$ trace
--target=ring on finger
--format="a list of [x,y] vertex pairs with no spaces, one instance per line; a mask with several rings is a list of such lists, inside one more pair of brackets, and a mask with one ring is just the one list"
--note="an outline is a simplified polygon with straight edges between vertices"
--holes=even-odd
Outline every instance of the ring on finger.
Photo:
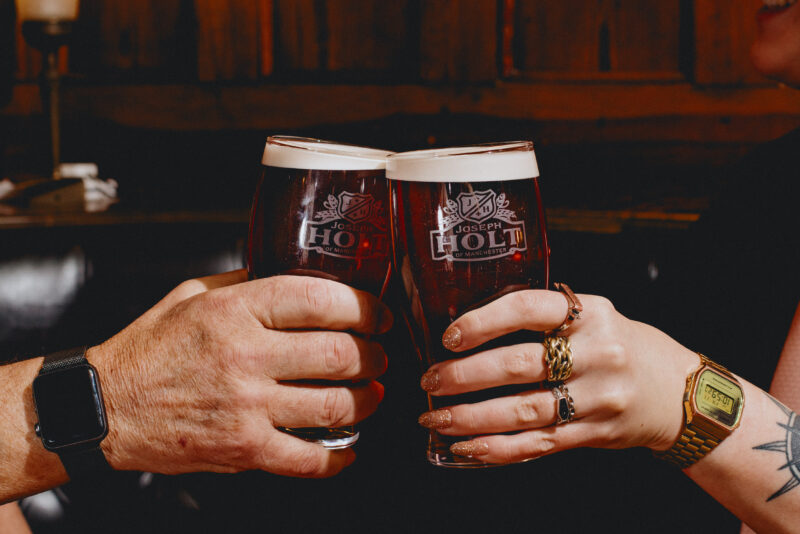
[[573,399],[569,393],[565,383],[555,383],[549,387],[556,400],[556,424],[562,424],[572,421],[575,415],[574,403]]
[[571,376],[573,368],[572,354],[570,341],[568,337],[560,336],[546,336],[543,341],[545,352],[544,356],[547,369],[547,382],[561,382],[565,381]]
[[568,307],[566,316],[561,324],[557,328],[545,332],[545,334],[551,334],[559,332],[563,332],[569,328],[574,320],[578,320],[583,309],[582,303],[566,283],[554,283],[554,287],[566,298]]

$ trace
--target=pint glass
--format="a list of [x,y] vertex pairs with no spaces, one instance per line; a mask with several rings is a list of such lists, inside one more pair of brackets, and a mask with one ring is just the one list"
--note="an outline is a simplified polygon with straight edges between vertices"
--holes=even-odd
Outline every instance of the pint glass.
[[[548,287],[549,253],[538,181],[538,168],[531,141],[519,141],[399,153],[388,157],[387,170],[391,192],[393,260],[405,290],[407,312],[414,344],[425,369],[434,363],[496,346],[522,342],[525,333],[505,337],[466,353],[450,353],[442,345],[442,335],[450,323],[464,313],[512,291]],[[470,438],[444,436],[431,429],[427,452],[428,460],[435,465],[455,467],[480,467],[488,465],[472,458],[455,455],[448,450],[452,443]],[[429,409],[482,401],[500,393],[491,390],[449,397],[428,397]]]
[[[338,281],[381,297],[389,276],[388,191],[385,175],[385,159],[390,152],[314,139],[283,136],[268,137],[262,161],[263,171],[253,199],[249,230],[247,266],[250,279],[286,274],[312,276]],[[335,429],[313,428],[281,429],[289,433],[332,449],[348,447],[359,438],[353,426]]]

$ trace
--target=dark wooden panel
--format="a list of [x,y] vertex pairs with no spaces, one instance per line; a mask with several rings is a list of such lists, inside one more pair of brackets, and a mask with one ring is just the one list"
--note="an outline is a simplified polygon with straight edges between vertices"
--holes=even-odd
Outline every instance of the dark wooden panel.
[[494,80],[498,75],[498,4],[496,0],[429,0],[420,3],[420,72],[422,79],[430,81],[465,81],[472,82]]
[[329,0],[327,3],[328,71],[351,71],[384,72],[389,74],[396,70],[404,71],[410,55],[406,22],[408,0],[401,0],[386,2],[365,2],[361,0]]
[[319,17],[319,10],[323,11],[314,0],[275,0],[275,57],[276,69],[292,72],[301,71],[316,71],[322,66],[321,59],[322,48],[320,46],[321,29],[326,22]]
[[[204,87],[190,84],[114,85],[65,87],[63,94],[65,118],[94,118],[137,127],[173,130],[198,130],[295,129],[380,119],[399,114],[438,116],[445,107],[453,114],[465,114],[521,121],[564,121],[558,137],[575,142],[591,142],[593,138],[672,140],[682,140],[706,143],[713,141],[763,141],[777,136],[800,124],[800,100],[792,89],[764,87],[738,90],[697,88],[687,83],[658,85],[654,84],[569,83],[561,81],[553,83],[507,83],[494,87],[434,87],[418,85],[308,84]],[[0,116],[29,116],[40,112],[37,84],[16,85],[11,105],[0,111]],[[570,122],[584,121],[594,126],[570,132]]]
[[616,0],[609,10],[609,20],[610,70],[623,71],[636,71],[677,72],[679,68],[680,0]]
[[756,33],[755,13],[760,6],[751,0],[694,0],[696,53],[695,78],[699,84],[723,84],[764,83],[768,81],[755,70],[749,60],[749,47]]
[[194,44],[187,36],[187,26],[191,24],[191,13],[186,13],[182,0],[83,0],[80,5],[80,27],[73,40],[71,61],[77,70],[98,78],[114,74],[130,77],[140,75],[149,76],[156,73],[172,78],[181,77],[194,70],[195,60],[193,50]]
[[516,2],[515,50],[517,55],[517,67],[521,72],[562,71],[594,72],[599,70],[599,49],[600,31],[603,15],[603,0],[573,0],[569,2],[554,2],[550,0],[529,0]]
[[541,73],[563,73],[567,79],[582,75],[589,78],[606,73],[629,73],[636,79],[646,78],[649,72],[656,78],[664,78],[669,72],[678,77],[680,44],[680,0],[575,0],[568,2],[553,2],[546,0],[516,1],[515,50],[517,70],[535,76]]
[[244,79],[252,80],[258,78],[264,70],[263,53],[271,54],[271,50],[264,50],[265,42],[271,42],[272,26],[262,27],[265,17],[269,23],[272,6],[271,0],[194,0],[197,23],[197,74],[201,81]]
[[274,66],[274,5],[273,0],[259,0],[259,34],[260,40],[259,44],[260,48],[260,75],[267,76],[273,72]]

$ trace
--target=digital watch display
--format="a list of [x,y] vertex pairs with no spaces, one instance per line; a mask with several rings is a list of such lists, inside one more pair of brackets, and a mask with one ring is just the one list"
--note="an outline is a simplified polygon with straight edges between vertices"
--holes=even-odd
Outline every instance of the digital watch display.
[[701,366],[687,378],[683,401],[685,417],[680,437],[669,450],[654,453],[658,457],[675,463],[683,468],[687,468],[706,455],[739,426],[744,405],[744,393],[737,379],[721,365],[715,363],[701,354]]

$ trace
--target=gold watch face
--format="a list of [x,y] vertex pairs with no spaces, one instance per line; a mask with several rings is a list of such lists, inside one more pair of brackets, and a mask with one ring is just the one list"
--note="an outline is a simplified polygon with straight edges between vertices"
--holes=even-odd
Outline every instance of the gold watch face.
[[705,369],[700,374],[695,391],[695,406],[700,413],[731,430],[736,427],[739,420],[743,403],[743,392],[738,384],[711,369]]

